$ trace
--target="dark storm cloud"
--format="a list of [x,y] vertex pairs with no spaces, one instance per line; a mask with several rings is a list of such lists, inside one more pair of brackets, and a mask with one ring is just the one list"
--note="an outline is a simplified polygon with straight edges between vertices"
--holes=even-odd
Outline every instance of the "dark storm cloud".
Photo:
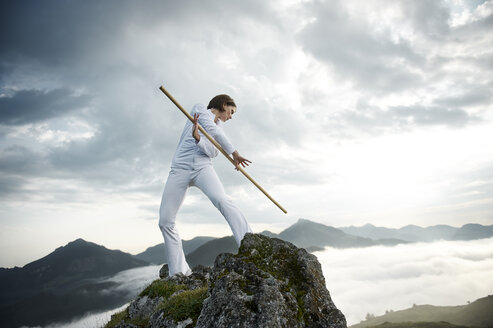
[[43,2],[37,1],[3,1],[0,8],[0,42],[2,46],[0,53],[0,58],[7,62],[21,62],[25,60],[34,59],[41,64],[51,66],[57,66],[84,60],[87,54],[107,46],[120,37],[126,24],[138,20],[142,23],[151,23],[160,17],[163,19],[172,15],[181,8],[172,1],[154,1],[144,7],[133,1],[78,1],[68,0]]
[[37,153],[23,146],[13,145],[3,149],[0,153],[0,173],[12,175],[26,176],[32,173],[36,174],[46,165],[45,161],[40,153]]
[[7,75],[12,73],[14,69],[13,66],[1,61],[0,59],[0,87],[3,86],[5,79]]
[[18,125],[37,122],[62,115],[83,107],[89,103],[89,97],[81,95],[74,95],[71,90],[62,88],[48,91],[32,90],[22,90],[15,93],[9,97],[0,97],[0,124],[13,125]]
[[[68,60],[75,60],[86,52],[85,49],[90,46],[91,42],[95,41],[102,32],[107,33],[115,32],[110,19],[106,20],[108,24],[102,25],[104,17],[108,14],[106,10],[102,10],[109,2],[85,2],[85,6],[79,1],[58,1],[50,2],[28,1],[15,2],[3,1],[1,7],[1,22],[0,41],[3,46],[0,52],[0,57],[3,61],[19,63],[26,60],[35,59],[44,65],[54,66],[59,65]],[[124,6],[124,1],[121,6],[115,6],[112,17],[117,16]],[[82,20],[86,24],[81,24]]]
[[28,183],[29,179],[46,170],[46,161],[43,156],[28,149],[28,148],[21,146],[14,145],[0,151],[0,194],[3,199],[7,199],[10,197],[14,197],[20,193],[26,194],[30,192],[23,187]]
[[[192,105],[204,94],[218,93],[219,81],[224,87],[224,68],[208,64],[215,58],[205,57],[204,53],[209,51],[209,56],[221,53],[222,49],[243,47],[241,37],[249,33],[249,26],[254,22],[269,18],[270,9],[263,2],[181,1],[152,1],[143,5],[134,1],[52,1],[48,2],[27,1],[1,3],[0,68],[6,73],[2,78],[3,87],[27,76],[34,79],[38,76],[45,78],[55,77],[59,83],[87,91],[91,96],[91,110],[78,115],[96,130],[94,137],[70,141],[49,149],[47,153],[37,155],[45,165],[37,169],[35,175],[62,178],[73,178],[76,171],[78,179],[100,183],[106,186],[125,186],[132,182],[163,175],[175,148],[184,120],[182,116],[172,115],[176,109],[156,90],[158,85],[149,85],[149,81],[156,80],[156,67],[169,83],[170,90],[179,90],[175,95],[180,101],[188,98]],[[68,89],[59,89],[51,92],[23,91],[3,99],[7,110],[2,112],[2,122],[10,124],[33,122],[64,114],[86,104],[88,98],[71,96]],[[142,45],[162,53],[158,61],[151,62],[145,54],[136,59],[134,51]],[[143,36],[160,35],[154,41],[155,45],[131,38],[136,33]],[[251,58],[259,71],[266,68],[256,58]],[[277,58],[277,54],[264,51],[259,55]],[[180,123],[171,125],[167,120],[173,119]],[[27,67],[33,72],[22,72],[22,67]],[[202,73],[206,62],[208,73]],[[56,99],[55,95],[62,97],[65,90],[65,98]],[[270,17],[269,24],[276,20]],[[128,37],[135,43],[129,44]]]
[[0,175],[0,197],[4,200],[6,199],[10,196],[14,196],[18,193],[22,191],[22,186],[26,183],[26,179],[16,176],[4,176]]
[[47,158],[55,171],[57,176],[62,177],[71,178],[77,171],[77,178],[83,180],[89,181],[110,187],[119,185],[124,186],[136,181],[144,174],[160,173],[152,171],[161,169],[158,163],[154,162],[155,152],[151,152],[147,156],[142,152],[138,151],[139,145],[135,145],[139,140],[132,142],[128,142],[123,138],[119,139],[117,134],[109,133],[112,136],[96,137],[94,140],[73,142],[50,153]]
[[175,25],[178,21],[186,29],[191,22],[194,26],[212,19],[234,30],[236,26],[227,19],[248,14],[263,17],[265,12],[260,10],[266,6],[260,6],[260,1],[236,2],[208,1],[149,1],[144,5],[139,2],[129,0],[89,1],[62,0],[45,2],[33,0],[29,1],[3,1],[0,5],[0,62],[21,62],[30,58],[49,66],[56,66],[75,63],[79,60],[85,60],[87,54],[109,46],[132,26],[149,27],[161,22]]

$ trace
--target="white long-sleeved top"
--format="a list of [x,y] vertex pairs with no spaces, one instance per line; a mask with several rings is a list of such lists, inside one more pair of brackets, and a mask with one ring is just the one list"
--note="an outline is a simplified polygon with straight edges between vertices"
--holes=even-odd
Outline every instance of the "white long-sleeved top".
[[[197,143],[192,134],[193,125],[191,121],[187,119],[171,164],[171,168],[190,169],[196,169],[212,163],[211,159],[217,156],[219,152],[213,144],[199,131],[200,141]],[[205,129],[207,133],[217,141],[228,154],[232,154],[235,149],[225,134],[221,126],[223,123],[220,119],[216,124],[214,121],[215,115],[202,104],[195,104],[190,113],[193,117],[195,113],[199,114],[198,123]]]

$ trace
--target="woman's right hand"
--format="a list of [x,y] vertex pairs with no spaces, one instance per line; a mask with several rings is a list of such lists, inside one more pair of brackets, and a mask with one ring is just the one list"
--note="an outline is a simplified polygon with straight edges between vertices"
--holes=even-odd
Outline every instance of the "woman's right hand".
[[200,136],[198,132],[198,122],[199,114],[195,113],[194,115],[193,126],[192,134],[197,143],[198,142],[200,141]]
[[236,170],[238,171],[240,166],[239,166],[241,163],[241,166],[245,167],[249,165],[249,163],[253,163],[251,161],[245,158],[238,153],[239,152],[235,150],[232,155],[233,155],[234,165]]

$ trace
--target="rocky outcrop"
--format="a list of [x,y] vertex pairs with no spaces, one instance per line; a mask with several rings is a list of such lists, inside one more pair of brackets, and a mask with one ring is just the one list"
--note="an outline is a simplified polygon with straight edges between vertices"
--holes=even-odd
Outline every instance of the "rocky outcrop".
[[[194,268],[192,276],[177,275],[156,280],[124,311],[113,316],[107,327],[180,327],[184,328],[241,327],[319,327],[346,328],[346,322],[344,316],[335,306],[326,287],[321,267],[315,256],[292,244],[278,239],[256,234],[247,234],[237,254],[224,253],[217,257],[213,268],[201,267]],[[165,274],[167,269],[163,268],[161,273]]]

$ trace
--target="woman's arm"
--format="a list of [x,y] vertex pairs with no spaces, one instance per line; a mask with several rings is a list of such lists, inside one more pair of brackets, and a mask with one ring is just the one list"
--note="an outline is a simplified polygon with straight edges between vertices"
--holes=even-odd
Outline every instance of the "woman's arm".
[[194,117],[192,134],[197,144],[200,148],[208,157],[212,158],[217,156],[219,152],[215,146],[210,142],[209,142],[200,136],[198,129],[198,124],[199,114],[194,113]]
[[[212,157],[210,158],[218,156],[218,151],[214,145],[210,142],[206,142],[200,135],[198,130],[198,126],[199,114],[194,113],[194,117],[192,134],[197,144],[207,156]],[[232,154],[234,162],[235,168],[237,171],[240,164],[244,167],[248,166],[251,161],[241,156],[236,149]]]
[[216,125],[213,120],[208,117],[207,109],[202,105],[195,105],[195,112],[201,115],[199,116],[198,122],[205,130],[210,135],[217,141],[228,154],[232,154],[235,150],[234,146],[231,143],[221,128]]

